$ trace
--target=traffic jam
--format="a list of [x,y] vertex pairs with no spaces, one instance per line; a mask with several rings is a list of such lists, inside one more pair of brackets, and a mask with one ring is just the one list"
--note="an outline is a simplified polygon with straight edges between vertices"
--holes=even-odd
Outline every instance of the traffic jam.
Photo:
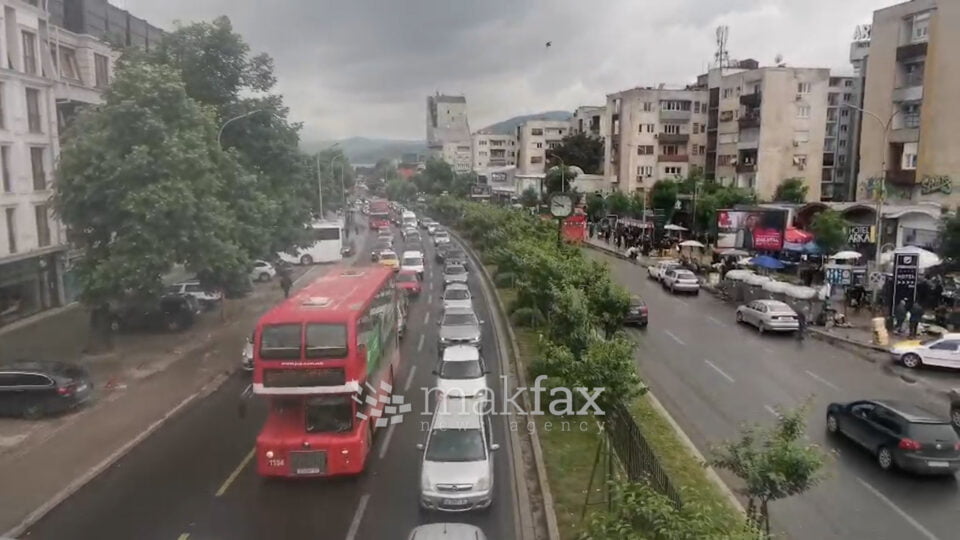
[[[433,377],[432,414],[417,448],[420,452],[419,506],[422,512],[438,515],[487,510],[494,501],[494,456],[499,447],[481,401],[492,398],[481,342],[485,324],[475,310],[470,263],[466,254],[438,223],[384,200],[373,200],[361,206],[367,216],[373,248],[368,262],[360,253],[355,266],[336,265],[268,311],[259,320],[242,356],[252,367],[252,394],[268,403],[267,418],[255,442],[256,473],[263,478],[314,478],[361,475],[368,468],[377,440],[412,407],[395,393],[410,362],[428,363]],[[412,302],[424,302],[428,279],[437,279],[437,305],[426,306],[436,314],[438,358],[406,358],[400,351],[407,332],[408,312]],[[450,523],[428,523],[411,532],[410,538],[424,538],[437,527],[451,527]],[[485,538],[482,529],[460,523],[466,538]],[[434,255],[428,259],[424,246],[432,244]]]

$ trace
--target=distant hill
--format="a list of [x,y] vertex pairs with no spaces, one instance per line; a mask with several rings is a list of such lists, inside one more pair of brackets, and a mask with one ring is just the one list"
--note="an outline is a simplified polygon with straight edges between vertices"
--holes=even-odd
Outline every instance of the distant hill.
[[313,152],[338,144],[352,164],[372,164],[381,159],[400,159],[404,153],[411,153],[426,154],[426,141],[418,140],[379,139],[360,137],[352,137],[336,141],[312,142],[303,142],[301,146],[305,152]]
[[547,111],[547,112],[518,116],[496,123],[485,128],[482,130],[502,134],[515,134],[518,126],[529,120],[570,120],[573,116],[571,112],[565,111]]

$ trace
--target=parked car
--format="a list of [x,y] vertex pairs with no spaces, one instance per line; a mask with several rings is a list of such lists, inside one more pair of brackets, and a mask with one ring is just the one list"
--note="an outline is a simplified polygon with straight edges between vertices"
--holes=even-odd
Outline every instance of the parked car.
[[250,273],[250,278],[251,280],[264,282],[269,281],[276,276],[277,270],[271,263],[261,260],[255,260],[253,263],[253,267]]
[[158,299],[129,299],[112,304],[109,316],[109,327],[115,331],[152,330],[180,331],[192,326],[201,310],[199,303],[194,296],[182,294],[168,294]]
[[799,330],[799,320],[796,312],[787,304],[782,301],[761,299],[750,302],[737,308],[736,315],[737,322],[750,324],[754,326],[762,333],[766,331],[793,332]]
[[663,275],[667,270],[680,267],[679,261],[671,260],[667,260],[663,261],[660,261],[653,265],[647,267],[648,277],[657,281],[660,281]]
[[197,299],[203,309],[212,309],[218,302],[222,300],[222,294],[219,292],[212,292],[204,289],[199,281],[193,280],[179,283],[169,286],[166,290],[166,294],[182,294],[191,296]]
[[59,361],[20,361],[0,363],[0,416],[10,416],[37,419],[47,415],[58,413],[73,409],[90,400],[94,386],[86,369],[78,365]]
[[492,397],[492,393],[488,386],[486,376],[489,372],[486,367],[478,349],[474,346],[460,345],[447,347],[443,352],[437,369],[432,372],[436,377],[435,385],[441,396],[446,396],[459,398],[470,397]]
[[660,280],[663,287],[672,293],[681,292],[688,292],[696,295],[699,294],[700,286],[699,279],[690,271],[678,267],[672,268],[665,271]]
[[826,423],[828,432],[834,434],[842,434],[874,454],[881,469],[888,470],[895,467],[916,473],[952,475],[960,468],[960,439],[949,421],[915,405],[903,402],[888,400],[863,400],[846,403],[831,403],[827,409]]
[[444,230],[438,230],[433,234],[434,246],[439,245],[445,243],[450,243],[450,238],[448,232]]
[[401,270],[411,270],[415,272],[422,280],[425,269],[424,260],[424,254],[420,251],[405,251],[402,256],[401,261]]
[[492,441],[493,432],[489,415],[483,413],[486,405],[477,402],[477,398],[455,399],[441,398],[434,413],[425,443],[416,445],[423,452],[420,483],[420,506],[426,510],[449,511],[459,512],[489,508],[493,500],[494,484],[494,464],[493,453],[500,447]]
[[468,279],[468,274],[466,268],[460,264],[445,264],[443,272],[443,281],[445,286],[454,283],[467,283]]
[[439,327],[439,351],[441,355],[444,348],[454,345],[473,345],[480,349],[482,332],[481,327],[483,323],[477,316],[472,308],[451,308],[444,311],[438,323]]
[[395,271],[399,271],[400,267],[400,261],[396,253],[390,250],[381,251],[377,260],[379,264],[391,268]]
[[442,306],[444,310],[451,308],[473,308],[472,296],[466,283],[452,283],[444,289],[442,297]]
[[486,536],[480,528],[473,525],[461,523],[433,523],[419,526],[412,530],[407,540],[487,540]]
[[955,369],[960,368],[960,333],[947,333],[940,336],[925,340],[912,340],[898,342],[891,347],[890,352],[894,359],[911,369],[923,366],[946,367]]
[[642,328],[648,326],[648,320],[649,310],[647,304],[640,298],[635,296],[631,298],[629,309],[627,315],[624,320],[624,324],[630,326],[628,325],[638,326]]
[[419,296],[422,291],[422,282],[421,280],[415,271],[402,269],[398,272],[396,284],[398,288],[413,296]]

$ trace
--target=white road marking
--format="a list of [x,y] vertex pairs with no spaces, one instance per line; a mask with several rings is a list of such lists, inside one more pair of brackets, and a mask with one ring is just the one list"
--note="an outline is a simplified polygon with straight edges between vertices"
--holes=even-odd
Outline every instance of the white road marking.
[[859,477],[855,477],[857,481],[904,519],[925,537],[930,540],[939,540],[939,538],[927,529],[915,519],[908,514],[869,483]]
[[355,540],[364,513],[370,498],[370,494],[364,494],[361,498],[358,505],[346,537],[346,540]]
[[709,360],[705,359],[704,362],[710,367],[723,377],[727,379],[731,383],[735,383],[734,379],[715,364]]
[[771,348],[767,347],[762,347],[763,351],[767,353],[768,354],[773,355],[777,354]]
[[668,330],[664,330],[664,333],[667,335],[679,344],[682,345],[686,345],[685,342]]
[[764,407],[769,413],[778,418],[780,417],[780,415],[776,410],[775,408],[769,405],[765,405]]
[[380,449],[378,455],[381,460],[385,457],[390,442],[396,426],[396,424],[391,424],[388,428]]
[[406,381],[404,385],[404,394],[408,391],[412,383],[417,367],[416,365],[412,365]]
[[417,350],[418,352],[422,351],[422,350],[424,343],[424,339],[425,335],[421,334],[418,341]]
[[428,324],[429,320],[430,314],[431,313],[427,312],[424,317],[424,325]]
[[432,294],[428,294],[427,301],[428,304],[431,304],[432,302]]
[[252,393],[252,384],[248,384],[241,393],[241,398],[245,398],[251,395]]
[[712,316],[707,315],[709,316],[706,317],[711,321],[718,325],[723,326],[727,326],[727,324],[720,320]]
[[253,447],[241,462],[224,482],[215,495],[216,497],[220,497],[224,494],[254,456],[255,450]]
[[841,390],[840,388],[831,382],[808,370],[804,370],[808,375],[819,382],[837,391]]

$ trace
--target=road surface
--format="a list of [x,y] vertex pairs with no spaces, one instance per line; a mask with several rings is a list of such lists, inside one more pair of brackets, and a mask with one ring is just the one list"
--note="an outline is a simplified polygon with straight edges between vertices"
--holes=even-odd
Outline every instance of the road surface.
[[[153,540],[262,539],[401,539],[418,524],[439,521],[469,522],[482,528],[491,539],[515,539],[515,499],[510,448],[502,417],[494,416],[495,441],[502,443],[495,460],[495,496],[493,506],[486,513],[445,515],[421,513],[418,506],[420,452],[415,448],[425,435],[422,425],[430,416],[415,415],[378,436],[366,473],[362,477],[334,480],[266,481],[257,476],[252,458],[253,444],[266,415],[265,400],[255,396],[246,400],[248,411],[243,419],[238,412],[241,396],[249,384],[249,374],[236,374],[216,393],[192,406],[28,530],[24,538],[94,540],[123,539]],[[442,277],[427,236],[424,241],[428,264],[423,295],[411,304],[406,335],[400,347],[404,365],[397,379],[400,391],[416,412],[425,411],[423,388],[434,387],[432,374],[437,358],[437,335]],[[492,322],[493,315],[472,272],[470,285],[479,317],[485,321],[483,347],[492,382],[499,393],[499,355]],[[359,264],[367,264],[371,240],[368,235],[358,256]],[[236,349],[220,353],[240,357],[240,343]]]
[[[752,327],[736,325],[734,308],[703,292],[700,296],[673,296],[647,277],[646,268],[588,249],[588,257],[608,262],[616,280],[649,303],[650,321],[648,329],[629,331],[638,344],[637,361],[642,376],[698,448],[708,456],[709,444],[736,437],[742,422],[773,422],[776,406],[794,407],[811,398],[808,429],[809,439],[836,453],[828,464],[829,478],[806,494],[771,504],[773,527],[795,539],[958,539],[960,528],[956,512],[960,501],[960,490],[955,478],[918,478],[899,473],[883,473],[870,455],[845,441],[826,436],[824,417],[828,402],[872,398],[896,398],[920,404],[947,416],[948,403],[885,372],[883,364],[873,364],[812,337],[800,342],[791,336],[759,335]],[[728,483],[734,481],[729,475],[721,474]]]

